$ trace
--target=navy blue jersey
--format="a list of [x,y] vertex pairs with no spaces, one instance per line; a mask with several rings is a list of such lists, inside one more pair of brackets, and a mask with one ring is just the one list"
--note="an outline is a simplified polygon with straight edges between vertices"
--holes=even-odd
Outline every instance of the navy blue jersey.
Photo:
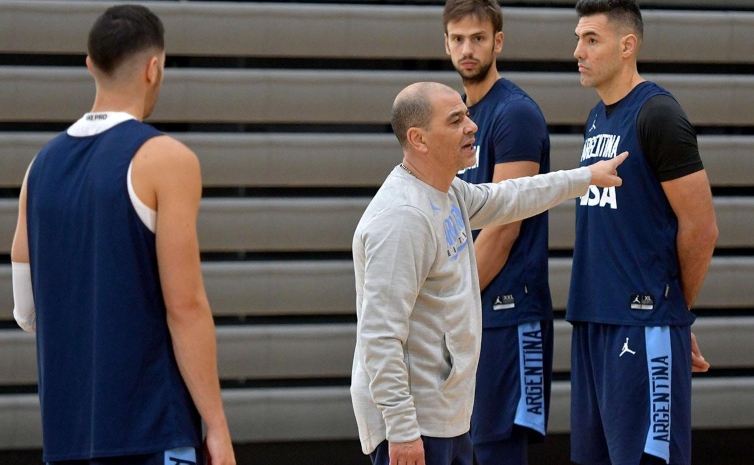
[[[476,136],[477,164],[459,173],[459,177],[470,183],[492,183],[495,164],[520,161],[531,161],[539,164],[539,173],[547,173],[550,169],[550,141],[545,119],[537,104],[519,87],[506,79],[499,79],[485,96],[469,109],[471,118],[479,127]],[[522,221],[519,235],[512,248],[506,263],[501,271],[481,293],[484,328],[514,325],[525,322],[552,319],[552,304],[548,279],[548,216],[544,213]],[[477,237],[479,231],[473,231],[473,238]]]
[[687,325],[693,321],[693,314],[688,310],[680,285],[676,238],[679,225],[655,172],[645,156],[637,132],[637,117],[644,103],[655,95],[671,95],[653,82],[642,82],[620,101],[612,106],[609,115],[602,101],[592,110],[588,118],[580,166],[586,166],[603,159],[612,158],[624,151],[629,151],[629,157],[617,170],[624,183],[620,187],[602,188],[591,186],[588,193],[576,201],[576,236],[572,277],[566,315],[567,320],[609,324],[646,326]]
[[38,153],[28,176],[27,219],[32,282],[37,314],[37,345],[44,456],[46,461],[68,460],[153,453],[180,447],[201,447],[201,422],[177,367],[167,323],[156,258],[155,236],[136,215],[127,191],[127,170],[135,152],[150,138],[161,134],[150,126],[131,119],[92,137],[73,137],[63,132]]

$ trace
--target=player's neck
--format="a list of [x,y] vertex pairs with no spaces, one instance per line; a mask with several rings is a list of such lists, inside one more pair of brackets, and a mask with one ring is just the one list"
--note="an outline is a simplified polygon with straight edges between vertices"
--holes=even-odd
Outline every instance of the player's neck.
[[638,74],[638,71],[634,68],[618,75],[613,79],[598,88],[597,91],[602,101],[607,105],[613,104],[621,100],[625,97],[639,84],[645,80]]
[[98,90],[91,112],[124,112],[129,114],[140,120],[144,118],[145,106],[143,99],[135,99],[132,95],[128,94]]
[[496,68],[496,63],[493,62],[493,64],[486,76],[482,81],[471,83],[464,82],[464,91],[466,95],[466,102],[467,107],[471,107],[480,101],[490,90],[500,78],[500,75]]

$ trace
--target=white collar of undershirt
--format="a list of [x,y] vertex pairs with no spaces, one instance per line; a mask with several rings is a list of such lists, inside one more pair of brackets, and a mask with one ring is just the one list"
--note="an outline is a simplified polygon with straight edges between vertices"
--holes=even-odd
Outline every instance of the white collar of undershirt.
[[75,137],[87,137],[99,134],[125,121],[138,119],[134,116],[125,112],[91,112],[85,114],[66,131],[68,135]]

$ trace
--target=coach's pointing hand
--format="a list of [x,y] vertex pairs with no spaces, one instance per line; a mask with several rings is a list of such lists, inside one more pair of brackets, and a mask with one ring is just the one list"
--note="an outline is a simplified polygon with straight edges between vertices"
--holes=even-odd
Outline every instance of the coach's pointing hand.
[[619,186],[622,184],[622,180],[617,173],[617,167],[628,157],[628,152],[624,152],[612,159],[600,161],[589,166],[589,168],[592,174],[591,184],[600,187],[608,187]]

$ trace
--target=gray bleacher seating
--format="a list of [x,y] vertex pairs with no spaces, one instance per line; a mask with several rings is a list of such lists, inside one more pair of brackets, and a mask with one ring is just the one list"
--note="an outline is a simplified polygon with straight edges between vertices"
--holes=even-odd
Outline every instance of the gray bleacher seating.
[[[351,324],[321,325],[316,328],[288,325],[257,329],[218,328],[218,356],[220,360],[220,376],[226,379],[251,377],[261,379],[273,377],[340,376],[346,377],[350,374],[351,354],[355,338],[355,326]],[[235,439],[260,440],[339,439],[353,437],[350,398],[346,387],[312,388],[278,388],[231,390],[224,392],[224,400]],[[749,404],[754,382],[751,378],[695,380],[693,412],[696,428],[727,427],[750,427],[751,417],[738,406]],[[749,344],[749,336],[754,328],[752,317],[740,318],[708,318],[694,326],[697,337],[704,341],[706,358],[719,367],[748,365],[752,360],[737,349],[743,344]],[[0,420],[0,424],[18,424],[29,434],[8,436],[0,435],[0,448],[38,446],[41,435],[34,420],[39,413],[35,395],[16,395],[13,402],[4,403],[0,396]],[[0,367],[17,370],[9,376],[4,369],[0,381],[32,381],[36,378],[33,335],[16,334],[0,342]],[[569,430],[568,382],[554,382],[550,432],[565,432]],[[554,366],[557,371],[568,370],[570,326],[562,320],[555,324],[556,341]]]
[[[215,187],[250,186],[263,187],[369,187],[379,185],[400,157],[396,138],[390,134],[334,134],[258,133],[252,134],[180,133],[174,135],[194,150],[200,158],[204,185]],[[699,145],[712,185],[725,187],[750,185],[754,162],[750,154],[754,151],[754,138],[746,136],[699,136]],[[3,168],[0,172],[0,188],[18,186],[29,164],[38,150],[53,137],[55,133],[36,133],[9,132],[0,134],[0,156],[3,161]],[[568,169],[576,166],[582,143],[582,136],[553,134],[551,138],[552,170]]]
[[[233,380],[332,377],[349,377],[352,361],[351,353],[356,339],[356,326],[351,323],[331,323],[318,325],[296,324],[265,325],[261,327],[249,326],[220,326],[217,330],[218,343],[219,371],[221,378]],[[694,332],[700,340],[704,341],[705,357],[720,368],[745,366],[751,363],[749,354],[738,350],[741,344],[745,344],[754,330],[754,321],[748,317],[706,317],[694,326]],[[0,341],[0,368],[0,384],[34,384],[37,379],[34,336],[16,331]],[[568,371],[570,362],[569,345],[571,329],[567,322],[558,319],[555,323],[555,343],[554,370],[559,372]]]
[[[166,46],[170,54],[196,56],[227,56],[373,58],[445,58],[442,35],[442,8],[437,6],[383,5],[325,5],[277,3],[144,2],[162,17],[166,28]],[[729,11],[669,11],[645,10],[646,29],[642,60],[668,62],[678,61],[724,63],[732,62],[751,63],[754,59],[751,49],[754,38],[754,15]],[[89,27],[102,9],[103,2],[3,0],[0,4],[0,28],[4,51],[30,53],[82,53]],[[572,8],[505,8],[505,26],[506,40],[502,60],[551,60],[566,61],[572,59],[574,29],[577,16]],[[711,4],[710,0],[676,0],[677,4]],[[736,0],[714,0],[721,10],[728,4],[735,6]],[[751,5],[747,0],[738,0],[740,6]],[[575,0],[566,0],[562,3],[574,4]],[[674,0],[655,0],[667,4]]]
[[[181,69],[167,70],[160,102],[151,119],[158,122],[323,123],[388,123],[392,101],[397,93],[408,84],[421,80],[432,80],[459,88],[458,76],[453,72],[277,70],[235,70]],[[65,121],[75,119],[88,109],[92,94],[91,79],[86,70],[72,68],[0,67],[0,86],[15,90],[0,95],[0,121]],[[644,74],[645,78],[655,81],[673,92],[694,124],[709,125],[744,125],[754,120],[754,108],[748,103],[754,100],[754,76],[726,75],[708,75]],[[594,90],[581,87],[577,73],[517,73],[506,73],[538,102],[549,124],[580,124],[598,99]]]
[[[352,322],[315,323],[316,317],[354,314],[353,263],[344,259],[298,259],[297,252],[348,252],[353,228],[370,198],[363,196],[274,197],[275,188],[376,188],[400,159],[399,147],[391,134],[275,133],[186,133],[174,134],[197,152],[202,163],[204,187],[270,188],[265,197],[214,197],[203,199],[198,227],[202,252],[283,252],[297,259],[207,260],[202,264],[206,286],[215,315],[235,318],[276,317],[275,324],[218,324],[219,373],[224,380],[305,380],[313,378],[348,378],[356,329]],[[444,60],[440,6],[361,5],[355,0],[351,5],[185,2],[148,2],[166,23],[168,53],[185,56],[389,59]],[[419,71],[170,68],[153,121],[177,123],[326,123],[387,125],[391,100],[404,85],[417,80],[438,80],[459,89],[459,79],[453,72]],[[720,9],[750,6],[748,0],[646,0],[641,4],[685,7],[689,9],[644,11],[647,29],[641,60],[660,63],[754,64],[754,13]],[[355,439],[356,430],[346,385],[246,388],[223,391],[235,441]],[[754,316],[745,310],[754,308],[754,257],[734,254],[715,257],[697,305],[714,315],[700,317],[694,327],[706,356],[717,368],[752,370]],[[83,67],[0,66],[0,123],[69,122],[88,109],[95,92],[91,79]],[[108,2],[0,0],[0,54],[83,54],[86,30]],[[696,125],[754,128],[754,76],[743,74],[686,74],[660,73],[643,75],[671,89]],[[574,14],[571,8],[535,8],[523,5],[505,8],[506,41],[502,61],[565,62],[572,61]],[[754,428],[754,378],[747,375],[694,379],[693,419],[695,428]],[[576,73],[518,72],[504,74],[529,91],[542,107],[550,125],[580,125],[597,98],[593,90],[581,88]],[[752,190],[754,166],[754,135],[704,135],[698,140],[713,187]],[[4,393],[0,395],[0,449],[40,447],[39,405],[35,394]],[[720,230],[719,247],[734,250],[754,249],[754,196],[716,196],[715,202]],[[34,336],[15,329],[0,329],[0,387],[36,384]],[[17,188],[32,157],[53,133],[0,131],[0,188]],[[552,211],[550,248],[568,250],[573,246],[572,203]],[[576,166],[582,141],[580,135],[552,134],[553,170]],[[551,432],[568,432],[569,382],[559,381],[553,387]],[[570,258],[550,259],[552,295],[557,309],[565,307],[570,271]],[[8,254],[15,223],[16,201],[0,197],[0,254]],[[562,319],[556,321],[556,371],[567,372],[570,328]],[[10,265],[0,265],[0,322],[12,320]],[[572,6],[573,0],[553,0],[547,3]],[[692,11],[713,5],[717,11]]]
[[[224,403],[234,439],[240,442],[249,441],[280,441],[353,439],[355,425],[349,391],[344,387],[235,389],[223,392]],[[693,388],[694,401],[692,412],[695,428],[738,428],[751,427],[750,409],[742,407],[751,405],[751,395],[754,385],[752,378],[733,378],[695,380]],[[41,435],[38,425],[39,410],[36,396],[31,395],[0,396],[0,424],[7,425],[0,440],[0,449],[40,447]],[[553,387],[549,429],[552,433],[569,431],[569,401],[570,385],[566,382],[554,382]]]
[[[352,314],[355,308],[354,299],[352,262],[345,260],[308,261],[232,262],[209,262],[202,265],[208,294],[214,312],[221,316],[320,315]],[[751,257],[717,257],[712,261],[709,274],[697,302],[698,306],[712,309],[749,308],[752,299],[751,272],[754,262]],[[570,259],[554,258],[550,260],[550,282],[555,309],[564,309],[566,301],[570,276]],[[10,266],[0,266],[0,287],[4,292],[0,295],[1,317],[8,320],[11,316]]]
[[[196,135],[177,136],[199,153],[202,163],[204,184],[211,186],[378,186],[397,161],[396,142],[392,135],[219,135]],[[199,228],[202,249],[208,251],[348,250],[351,243],[351,233],[370,199],[364,197],[339,198],[212,198],[203,200]],[[700,148],[713,186],[745,186],[754,167],[754,157],[748,156],[754,148],[754,137],[700,137]],[[754,228],[754,199],[747,197],[722,197],[715,200],[720,236],[717,246],[732,248],[752,248],[754,244],[750,231]],[[33,155],[53,134],[14,134],[0,137],[0,157],[8,161],[7,170],[0,174],[0,185],[18,185]],[[556,249],[569,249],[573,244],[573,208],[567,203],[554,209],[550,215],[550,247]],[[553,170],[576,167],[581,136],[553,136]],[[8,253],[15,224],[16,201],[0,199],[0,253]],[[289,231],[283,235],[274,232]]]
[[[203,250],[214,252],[243,251],[339,251],[349,249],[352,239],[352,233],[361,215],[369,202],[369,197],[331,198],[286,197],[282,198],[209,198],[202,201],[198,226],[199,235]],[[754,199],[747,197],[721,197],[714,200],[720,235],[717,243],[718,247],[737,248],[750,248],[754,246],[754,238],[750,233],[754,227]],[[568,202],[554,208],[550,213],[550,247],[554,249],[567,249],[572,247],[574,240],[573,224],[574,220],[573,204]],[[9,253],[17,213],[17,201],[3,198],[0,202],[0,253]],[[288,231],[283,235],[276,233],[280,231]]]

